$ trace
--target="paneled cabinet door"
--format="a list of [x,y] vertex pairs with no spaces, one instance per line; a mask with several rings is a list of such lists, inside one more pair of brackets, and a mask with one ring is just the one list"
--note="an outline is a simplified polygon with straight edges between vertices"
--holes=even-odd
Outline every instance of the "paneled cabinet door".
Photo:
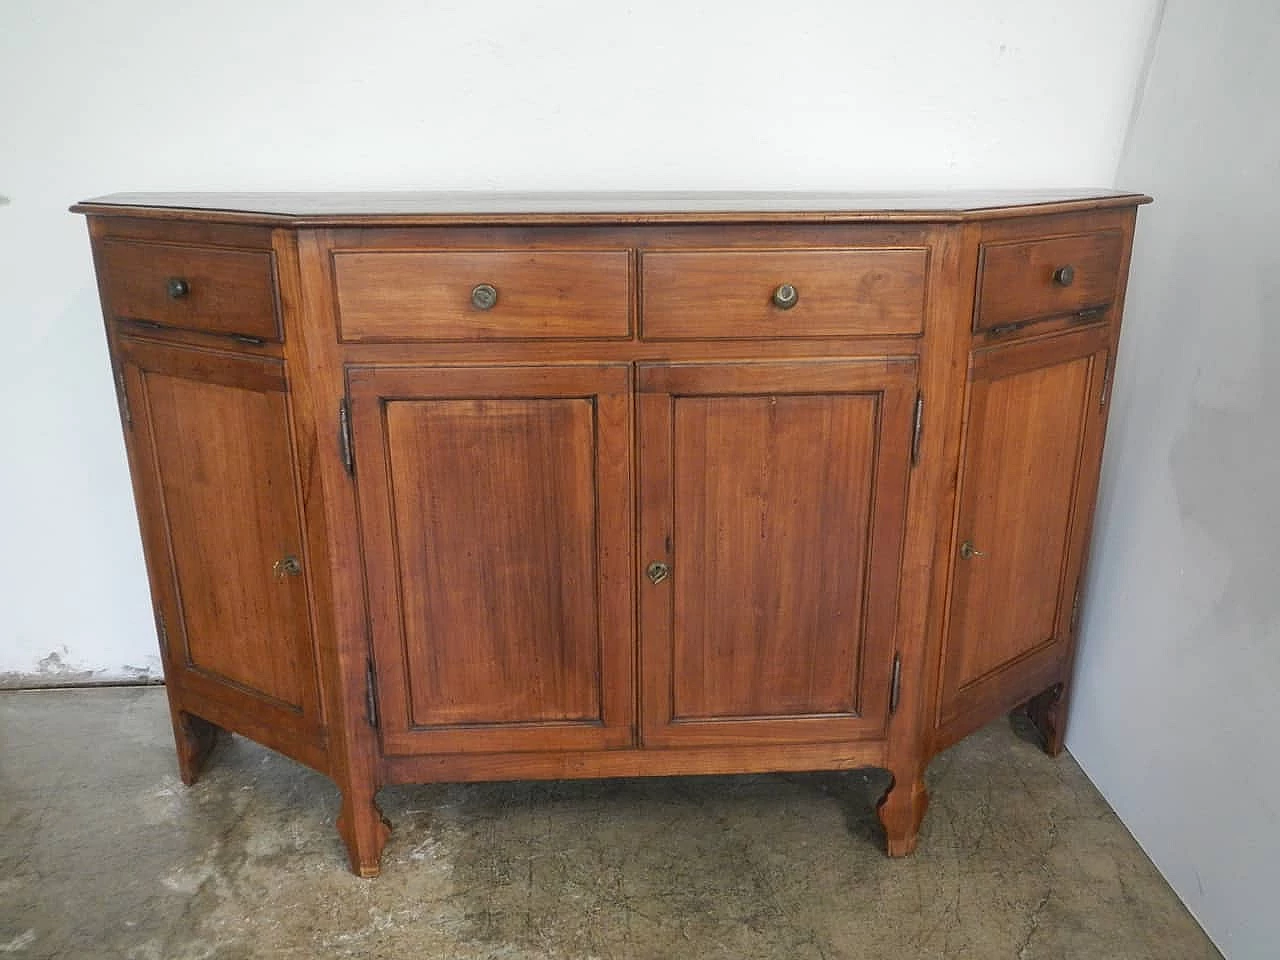
[[741,744],[850,740],[883,735],[888,713],[917,374],[915,359],[641,365],[638,370],[642,549],[637,557],[642,638],[643,738],[647,745]]
[[939,726],[957,723],[962,730],[978,726],[1044,689],[1058,677],[1069,649],[1074,601],[1084,555],[1103,439],[1106,372],[1110,354],[1108,328],[1101,328],[979,351],[972,358],[954,549],[950,612],[944,652]]
[[631,460],[630,367],[624,364],[461,367],[350,367],[348,373],[356,474],[383,749],[389,754],[596,749],[631,745],[634,737],[631,560]]
[[320,726],[318,679],[309,617],[299,489],[292,463],[293,442],[282,362],[120,337],[116,351],[125,383],[129,420],[128,437],[154,599],[161,622],[167,683],[209,704],[204,718],[289,752],[289,736],[314,734]]

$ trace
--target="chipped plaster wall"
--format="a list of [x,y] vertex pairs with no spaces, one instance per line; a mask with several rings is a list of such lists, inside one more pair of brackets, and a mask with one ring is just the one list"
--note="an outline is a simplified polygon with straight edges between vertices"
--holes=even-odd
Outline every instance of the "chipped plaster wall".
[[1146,88],[1120,168],[1120,181],[1153,193],[1157,202],[1140,214],[1087,591],[1068,746],[1194,914],[1229,958],[1275,958],[1280,945],[1280,856],[1280,754],[1274,718],[1280,679],[1280,247],[1280,125],[1275,116],[1280,87],[1280,10],[1272,0],[1168,1]]
[[122,0],[108,4],[44,0],[7,7],[0,32],[0,89],[6,91],[0,179],[0,319],[6,356],[0,406],[5,412],[0,527],[0,673],[40,680],[58,675],[120,678],[157,668],[153,624],[83,224],[65,206],[88,195],[135,189],[575,188],[903,188],[1110,185],[1156,0],[1084,0],[1066,7],[1009,0],[918,0],[873,6],[818,0],[769,2],[523,3],[476,0],[431,3],[227,0],[212,17],[205,8],[159,0]]

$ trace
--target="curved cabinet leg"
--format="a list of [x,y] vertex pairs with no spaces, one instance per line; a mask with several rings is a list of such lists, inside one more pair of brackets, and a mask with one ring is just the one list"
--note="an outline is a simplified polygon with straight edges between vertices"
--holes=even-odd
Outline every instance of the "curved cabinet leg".
[[1064,744],[1067,697],[1065,684],[1059,683],[1028,701],[1025,707],[1026,714],[1039,732],[1044,750],[1049,756],[1056,757],[1062,752]]
[[924,783],[922,770],[905,772],[892,770],[893,779],[877,806],[878,816],[886,834],[887,852],[890,857],[900,857],[909,855],[915,850],[919,829],[928,806],[928,793]]
[[352,872],[363,878],[373,878],[379,875],[381,855],[390,833],[390,824],[375,802],[375,788],[349,788],[342,791],[342,805],[337,821],[337,828],[347,848]]
[[172,715],[180,777],[185,785],[190,786],[197,782],[206,764],[222,728],[197,716],[174,709]]

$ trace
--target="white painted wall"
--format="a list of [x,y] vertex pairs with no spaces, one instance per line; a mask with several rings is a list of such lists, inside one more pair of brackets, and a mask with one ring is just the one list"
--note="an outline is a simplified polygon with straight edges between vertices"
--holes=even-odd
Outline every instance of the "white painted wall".
[[1169,0],[1145,93],[1120,168],[1120,179],[1154,194],[1157,203],[1141,212],[1097,518],[1068,746],[1188,906],[1231,960],[1280,956],[1280,738],[1276,724],[1280,670],[1280,178],[1280,9],[1273,0]]
[[873,5],[843,2],[581,2],[233,0],[201,5],[163,0],[18,0],[0,9],[0,196],[0,317],[3,464],[0,468],[0,672],[26,676],[72,669],[111,679],[158,668],[148,597],[83,223],[64,209],[78,199],[111,191],[157,189],[390,188],[885,188],[1110,185],[1156,0],[1079,0],[1068,7],[1015,0],[908,0]]

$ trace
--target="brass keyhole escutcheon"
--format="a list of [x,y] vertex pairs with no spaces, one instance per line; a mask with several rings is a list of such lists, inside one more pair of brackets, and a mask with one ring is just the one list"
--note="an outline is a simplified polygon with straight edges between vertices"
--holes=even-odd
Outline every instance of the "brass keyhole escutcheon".
[[655,585],[659,584],[668,578],[670,574],[670,566],[662,562],[654,562],[649,564],[646,570],[646,574],[652,583]]
[[963,559],[969,559],[987,557],[986,553],[975,548],[973,541],[966,540],[961,544],[959,549],[960,555]]
[[298,557],[293,555],[288,555],[273,563],[273,573],[277,579],[282,579],[287,576],[299,576],[302,571],[302,566]]

